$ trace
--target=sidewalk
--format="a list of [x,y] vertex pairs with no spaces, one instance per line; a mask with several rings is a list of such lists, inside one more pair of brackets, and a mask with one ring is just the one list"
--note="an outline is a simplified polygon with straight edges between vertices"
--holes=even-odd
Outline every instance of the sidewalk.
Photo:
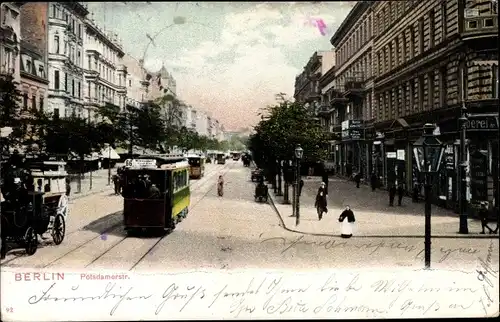
[[[315,196],[322,178],[314,177],[304,177],[304,185],[300,199],[300,223],[297,227],[295,223],[296,218],[292,216],[292,206],[283,204],[283,197],[277,196],[269,189],[270,202],[280,217],[284,228],[291,231],[307,234],[331,236],[340,236],[340,226],[338,218],[345,206],[349,205],[354,212],[356,219],[354,234],[357,237],[391,237],[424,238],[424,202],[412,203],[411,198],[403,197],[403,206],[389,207],[388,193],[383,190],[372,191],[368,186],[361,185],[358,190],[355,184],[344,179],[330,178],[329,182],[328,213],[323,215],[323,219],[320,222],[314,206]],[[493,235],[487,234],[481,236],[481,226],[479,220],[468,219],[469,235],[458,234],[459,222],[458,215],[449,210],[432,205],[432,237],[455,238],[498,238],[498,234]],[[489,227],[496,228],[496,223],[490,223]],[[290,203],[292,191],[290,187]]]
[[[71,196],[70,200],[78,199],[94,194],[100,193],[108,190],[112,193],[114,186],[112,182],[108,186],[108,169],[100,169],[92,172],[92,189],[90,189],[90,172],[85,173],[81,181],[81,191],[82,192],[78,193],[78,179],[73,179],[70,184],[71,186]],[[112,171],[112,175],[116,173],[116,167],[111,169]]]

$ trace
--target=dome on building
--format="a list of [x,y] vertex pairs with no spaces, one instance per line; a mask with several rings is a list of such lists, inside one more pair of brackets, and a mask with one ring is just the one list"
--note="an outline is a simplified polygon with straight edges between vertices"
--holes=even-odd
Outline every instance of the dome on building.
[[169,73],[165,67],[164,63],[161,68],[158,72],[157,74],[163,79],[165,79],[170,78],[170,74]]

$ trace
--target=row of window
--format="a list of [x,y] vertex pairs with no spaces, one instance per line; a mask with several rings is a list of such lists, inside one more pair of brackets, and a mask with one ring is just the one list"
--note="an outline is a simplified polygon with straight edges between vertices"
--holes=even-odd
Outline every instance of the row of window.
[[350,59],[356,53],[369,41],[372,36],[372,19],[371,15],[367,15],[357,26],[354,30],[349,33],[346,38],[347,39],[336,51],[336,65],[340,66]]
[[174,193],[188,186],[189,182],[188,181],[188,172],[189,171],[185,170],[180,172],[175,172],[173,175],[173,189]]
[[[72,79],[70,83],[68,77],[68,73],[64,73],[64,91],[69,94],[71,94],[72,97],[82,99],[82,93],[81,82],[78,80]],[[61,75],[59,70],[54,70],[54,90],[61,90]]]
[[83,65],[82,54],[82,50],[79,46],[75,46],[75,44],[69,42],[69,46],[67,40],[63,40],[64,45],[64,49],[62,52],[61,48],[60,43],[61,45],[61,39],[59,34],[55,34],[57,35],[54,35],[54,47],[52,52],[56,54],[63,54],[68,56],[71,62],[75,64],[77,66],[82,67]]
[[95,48],[96,46],[96,50],[103,55],[104,58],[109,61],[113,64],[116,64],[118,61],[118,56],[117,58],[118,53],[114,50],[112,49],[103,42],[95,37],[87,33],[86,38],[86,44],[88,44],[91,48],[93,44]]
[[[446,3],[441,4],[440,25],[436,25],[436,12],[433,8],[426,16],[419,19],[417,25],[417,29],[414,24],[405,29],[376,53],[377,61],[377,74],[380,76],[389,72],[400,65],[434,47],[437,39],[436,30],[436,26],[440,27],[441,34],[439,38],[442,42],[446,37],[447,28],[446,21]],[[425,24],[424,20],[427,20],[428,32],[426,35],[424,28]]]
[[[31,108],[33,110],[37,110],[37,96],[36,94],[32,94],[31,99],[30,101],[28,93],[24,93],[22,97],[23,99],[23,110],[27,110]],[[44,96],[40,96],[38,102],[38,110],[40,111],[44,111]],[[30,104],[31,102],[31,106],[29,106]]]
[[78,21],[69,11],[57,4],[52,4],[49,12],[50,18],[55,18],[63,20],[68,23],[69,29],[72,33],[80,39],[83,39],[83,24]]

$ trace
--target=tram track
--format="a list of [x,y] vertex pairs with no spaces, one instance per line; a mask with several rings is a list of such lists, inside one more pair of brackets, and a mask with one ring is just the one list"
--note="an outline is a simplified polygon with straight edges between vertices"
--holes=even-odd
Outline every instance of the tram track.
[[[106,228],[105,230],[100,231],[98,236],[89,239],[63,254],[42,267],[43,268],[48,268],[69,255],[79,250],[98,239],[103,235],[109,234],[111,232],[122,226],[121,222]],[[124,236],[117,242],[103,252],[84,267],[87,268],[104,256],[119,245],[126,240],[130,236]],[[154,249],[158,243],[171,233],[166,233],[160,237],[132,267],[131,270],[140,263],[144,257]],[[221,174],[227,173],[232,167],[229,166],[232,164],[227,164],[221,169],[217,168],[205,175],[204,177],[208,179],[214,174],[222,170]],[[192,193],[204,187],[206,183],[211,181],[203,180],[205,181],[197,181],[198,184],[190,189]],[[213,188],[210,188],[202,195],[203,196],[192,205],[190,205],[191,211],[200,203]],[[17,259],[18,258],[14,258],[1,264],[3,266]],[[71,233],[77,232],[82,230],[78,230]]]
[[[153,249],[166,237],[170,234],[171,233],[162,236],[140,257],[138,261],[137,260],[129,270],[130,271],[131,271],[149,254],[150,254]],[[213,191],[215,185],[214,185],[210,188],[203,194],[201,198],[197,200],[197,202],[193,205],[191,207],[190,211],[194,210],[199,203],[211,192]],[[221,176],[225,174],[233,167],[229,166],[225,166],[223,169],[225,171],[221,172]],[[176,231],[173,231],[170,233],[174,232]]]

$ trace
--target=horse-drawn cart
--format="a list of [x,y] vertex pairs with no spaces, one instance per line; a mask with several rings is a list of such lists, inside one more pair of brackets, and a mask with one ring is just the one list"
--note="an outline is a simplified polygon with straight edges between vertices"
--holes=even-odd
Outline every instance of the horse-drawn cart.
[[59,161],[44,161],[41,167],[34,166],[30,169],[15,169],[3,178],[2,186],[1,217],[1,234],[2,242],[0,254],[3,259],[6,255],[8,243],[22,244],[28,255],[32,255],[36,252],[38,245],[38,235],[43,236],[47,231],[51,234],[54,244],[59,245],[64,240],[66,219],[68,212],[68,199],[65,193],[65,179],[67,174],[64,168],[65,162]]

